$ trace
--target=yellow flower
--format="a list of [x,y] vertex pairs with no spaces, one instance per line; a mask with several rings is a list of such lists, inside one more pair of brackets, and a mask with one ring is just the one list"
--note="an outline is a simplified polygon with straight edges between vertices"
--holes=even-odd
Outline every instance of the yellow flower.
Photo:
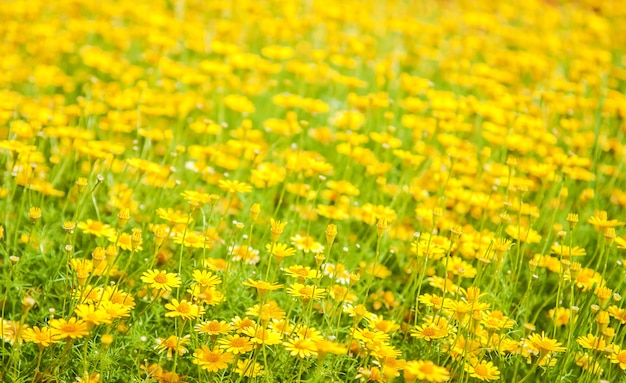
[[428,307],[434,307],[438,308],[441,307],[443,300],[441,296],[428,294],[423,294],[419,296],[419,302],[427,306]]
[[374,318],[375,316],[373,313],[369,312],[366,306],[362,304],[352,305],[348,304],[343,308],[343,312],[348,314],[349,316],[354,318],[357,322],[364,318],[369,320]]
[[626,323],[626,309],[620,308],[616,305],[612,305],[607,308],[607,312],[614,318],[619,321],[622,325]]
[[266,328],[262,326],[254,326],[252,327],[247,327],[242,331],[246,336],[250,337],[252,342],[259,345],[275,345],[281,343],[281,334],[273,330]]
[[626,371],[626,350],[621,349],[621,347],[617,346],[616,346],[613,351],[609,356],[611,363],[618,364],[619,368],[623,370],[624,371]]
[[564,245],[553,245],[551,248],[551,253],[557,255],[565,257],[571,257],[586,256],[586,250],[577,246],[571,247]]
[[22,339],[27,342],[31,342],[37,344],[40,348],[44,348],[49,346],[54,343],[58,343],[62,336],[54,333],[49,327],[40,328],[36,326],[31,327],[33,328],[27,328],[22,331]]
[[201,286],[201,291],[211,287],[221,284],[222,282],[220,278],[214,274],[208,271],[204,270],[194,270],[192,276],[194,280]]
[[284,269],[284,271],[289,277],[297,278],[299,282],[303,283],[308,279],[316,278],[318,275],[318,271],[314,270],[307,266],[296,265],[292,265]]
[[110,301],[111,303],[120,304],[124,306],[132,309],[135,305],[134,299],[132,295],[117,288],[113,286],[107,286],[102,292],[102,302]]
[[272,283],[260,280],[256,281],[251,278],[241,284],[244,284],[242,285],[256,288],[258,295],[262,298],[266,296],[268,291],[272,291],[280,289],[285,286],[284,285],[272,282]]
[[210,320],[212,321],[206,321],[198,324],[193,328],[200,333],[214,336],[226,333],[232,329],[231,325],[224,321]]
[[624,222],[618,221],[614,219],[609,220],[606,211],[596,211],[594,216],[593,216],[587,221],[592,224],[596,230],[601,229],[605,229],[613,227],[620,226],[624,225]]
[[131,247],[133,251],[141,250],[140,244],[143,242],[141,229],[137,228],[133,228],[130,237]]
[[176,211],[170,208],[166,209],[160,208],[156,210],[157,215],[162,219],[169,221],[170,224],[185,224],[193,222],[193,218],[188,215],[177,210]]
[[251,206],[250,211],[250,219],[252,223],[256,222],[257,219],[261,211],[261,208],[259,203],[255,203]]
[[232,319],[231,323],[238,333],[242,333],[247,327],[255,327],[257,323],[253,320],[247,317],[243,318],[238,317],[240,316],[236,316]]
[[449,275],[453,275],[458,276],[462,278],[475,278],[477,271],[472,265],[465,261],[461,258],[456,256],[450,256],[448,263],[447,268]]
[[266,245],[266,249],[271,252],[271,254],[275,256],[277,264],[278,263],[282,262],[283,259],[291,256],[296,253],[296,249],[287,245],[283,243],[271,243]]
[[252,360],[237,360],[237,367],[235,371],[236,373],[245,377],[254,378],[265,375],[264,367],[261,364],[257,363]]
[[78,377],[76,377],[76,382],[81,383],[100,383],[100,379],[101,375],[98,373],[93,373],[89,374],[89,372],[85,371],[82,376]]
[[[323,336],[321,332],[315,328],[306,325],[302,326],[296,326],[291,329],[289,324],[283,321],[279,321],[284,323],[282,324],[285,328],[285,333],[289,332],[291,334],[297,337],[314,341],[322,340]],[[275,320],[272,325],[276,328],[282,327],[279,322]]]
[[207,237],[201,234],[190,231],[189,231],[175,235],[173,241],[177,244],[182,244],[186,247],[195,248],[201,248],[208,247]]
[[438,382],[444,382],[449,380],[450,376],[449,372],[446,368],[439,366],[428,360],[425,361],[421,360],[416,361],[407,361],[404,370],[404,377],[406,382],[412,383],[417,381]]
[[375,330],[357,328],[354,332],[354,339],[362,341],[366,345],[371,342],[377,343],[378,342],[384,342],[388,340],[390,335],[383,332]]
[[318,287],[314,285],[305,285],[298,283],[293,283],[287,290],[288,294],[294,297],[299,298],[306,302],[312,299],[322,299],[325,295],[325,289]]
[[416,326],[411,332],[411,336],[415,337],[419,339],[423,339],[428,342],[437,339],[443,338],[447,336],[449,332],[447,328],[447,323],[443,318],[438,321],[436,320],[428,321],[424,324],[420,326]]
[[593,287],[598,285],[602,285],[605,283],[603,277],[599,273],[592,269],[587,268],[583,268],[578,274],[575,279],[574,282],[576,286],[584,291],[588,291]]
[[377,230],[377,234],[379,238],[386,232],[388,226],[388,222],[387,219],[380,218],[382,219],[379,219],[376,225]]
[[130,218],[130,209],[128,208],[124,208],[119,211],[118,216],[118,226],[120,229],[124,227],[129,220]]
[[515,325],[515,321],[502,314],[502,312],[498,310],[493,310],[495,311],[487,312],[483,318],[481,323],[489,330],[499,330],[511,328]]
[[337,226],[334,224],[329,224],[326,229],[325,233],[328,247],[329,246],[333,246],[332,245],[337,235]]
[[285,349],[289,352],[291,356],[296,356],[302,359],[311,356],[317,355],[317,348],[315,342],[308,339],[298,337],[290,340],[283,342]]
[[548,353],[553,352],[562,352],[566,350],[566,348],[562,347],[561,343],[553,339],[546,337],[544,332],[540,335],[536,333],[531,334],[528,338],[528,345],[535,349],[542,356]]
[[598,298],[598,302],[599,300],[600,307],[605,307],[609,300],[613,295],[613,290],[605,286],[600,286],[595,289],[594,293]]
[[246,97],[242,95],[236,95],[232,94],[228,95],[224,98],[224,104],[230,109],[237,112],[242,113],[251,114],[249,113],[254,113],[256,109],[253,103]]
[[272,218],[270,219],[271,227],[271,238],[272,242],[276,242],[280,235],[283,233],[284,229],[288,223],[289,222],[285,222],[277,221]]
[[517,240],[521,242],[532,243],[538,243],[542,238],[540,234],[532,229],[528,227],[519,226],[513,225],[508,225],[505,231],[508,235]]
[[592,349],[600,351],[605,351],[606,347],[606,342],[603,337],[598,337],[592,334],[586,334],[588,335],[577,337],[577,343],[585,349]]
[[626,239],[625,239],[622,237],[616,237],[614,240],[615,243],[617,248],[622,250],[626,250]]
[[323,339],[315,341],[316,348],[319,356],[321,358],[327,354],[343,355],[347,353],[347,348],[343,344]]
[[499,238],[495,239],[495,237],[492,242],[493,244],[493,249],[496,253],[500,255],[500,258],[505,253],[512,247],[513,243],[510,239]]
[[78,222],[78,228],[86,234],[91,234],[97,237],[110,237],[116,235],[116,230],[109,225],[95,220],[87,219],[87,222]]
[[94,325],[98,325],[103,323],[108,324],[112,322],[112,318],[107,311],[106,312],[101,304],[97,309],[93,304],[80,304],[74,309],[74,313],[81,319],[88,323]]
[[194,357],[193,363],[200,365],[200,367],[210,372],[216,372],[223,369],[227,368],[229,363],[231,363],[233,359],[233,355],[231,353],[222,351],[218,348],[210,349],[207,346],[203,345],[200,349],[196,349],[193,355]]
[[436,276],[428,277],[427,279],[430,285],[445,292],[450,292],[457,291],[458,287],[451,279],[447,278],[443,278],[439,276],[435,275]]
[[156,290],[171,291],[172,288],[178,287],[181,285],[181,281],[180,277],[176,274],[172,273],[168,273],[163,270],[155,270],[157,269],[144,272],[141,278],[142,282],[149,285],[149,287]]
[[109,241],[113,243],[117,243],[117,244],[121,249],[129,251],[133,250],[142,250],[142,247],[139,245],[141,241],[141,236],[137,237],[127,233],[120,233],[114,232],[114,234],[108,237]]
[[374,366],[369,368],[361,367],[357,368],[358,374],[354,377],[364,382],[367,381],[377,382],[381,382],[385,381],[383,376],[381,374],[380,368]]
[[311,253],[318,254],[324,252],[324,246],[320,243],[315,241],[313,237],[309,236],[303,236],[298,234],[290,238],[292,243],[298,250],[302,250],[306,253],[313,252]]
[[220,180],[218,184],[219,188],[227,192],[232,194],[239,193],[248,193],[252,191],[252,186],[246,183],[235,180],[234,181],[230,180]]
[[285,316],[285,311],[273,300],[266,303],[261,306],[258,303],[246,311],[247,315],[258,317],[261,322],[266,323],[273,319],[274,320],[282,320]]
[[167,351],[167,359],[171,360],[174,352],[177,352],[179,356],[182,356],[188,352],[188,349],[183,346],[190,342],[190,337],[189,335],[179,338],[173,335],[165,339],[161,338],[157,338],[156,341],[157,345],[156,345],[155,349],[159,352]]
[[229,246],[228,251],[233,254],[232,261],[243,261],[247,264],[253,265],[257,264],[260,260],[259,251],[249,246],[241,245],[243,246]]
[[99,308],[108,314],[111,319],[121,318],[130,316],[131,307],[124,305],[120,303],[114,303],[107,300],[103,300]]
[[42,212],[40,208],[36,207],[31,207],[29,210],[29,217],[31,221],[33,224],[42,217]]
[[236,355],[241,354],[245,354],[253,349],[253,345],[248,337],[242,337],[238,334],[233,335],[228,335],[227,338],[222,338],[218,340],[219,347],[226,351]]
[[87,259],[83,259],[73,258],[70,262],[71,267],[75,270],[77,278],[79,285],[83,285],[86,281],[90,274],[93,270],[93,262]]
[[209,194],[197,191],[191,190],[186,190],[180,194],[183,196],[183,197],[189,204],[194,205],[209,204],[213,202],[214,198]]
[[52,330],[52,333],[60,339],[70,338],[73,339],[79,339],[85,336],[89,335],[88,325],[87,322],[78,319],[73,317],[68,320],[62,318],[50,320],[49,324]]
[[598,361],[598,358],[587,353],[582,353],[578,352],[574,355],[574,359],[577,365],[581,367],[584,371],[588,371],[594,374],[601,375],[603,371],[603,369]]
[[179,317],[184,320],[189,319],[194,319],[198,317],[204,313],[204,308],[195,304],[189,302],[185,300],[178,301],[177,299],[172,299],[172,303],[165,304],[165,308],[169,310],[165,315],[167,317]]
[[500,372],[496,366],[494,366],[492,362],[487,362],[483,360],[478,363],[474,365],[466,364],[465,367],[465,371],[469,373],[471,377],[477,378],[478,380],[483,381],[498,380],[499,378]]
[[388,334],[392,333],[396,331],[400,328],[400,325],[393,321],[384,319],[382,316],[374,315],[369,319],[368,324],[369,327],[375,330],[383,332]]

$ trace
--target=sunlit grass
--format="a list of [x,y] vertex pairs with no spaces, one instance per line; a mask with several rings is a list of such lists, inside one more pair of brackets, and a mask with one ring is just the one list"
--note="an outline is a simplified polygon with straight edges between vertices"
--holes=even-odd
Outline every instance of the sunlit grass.
[[5,1],[0,8],[0,287],[0,380],[8,382],[478,382],[572,382],[623,381],[626,368],[624,290],[626,119],[625,7],[610,1],[279,1],[206,2],[202,1]]

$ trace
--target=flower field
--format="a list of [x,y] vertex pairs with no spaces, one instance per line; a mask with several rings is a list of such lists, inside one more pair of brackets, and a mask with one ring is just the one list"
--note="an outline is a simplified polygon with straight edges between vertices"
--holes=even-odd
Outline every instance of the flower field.
[[282,0],[241,1],[159,0],[7,0],[0,9],[0,382],[212,382],[626,382],[625,230],[626,184],[626,7],[616,0],[477,0]]

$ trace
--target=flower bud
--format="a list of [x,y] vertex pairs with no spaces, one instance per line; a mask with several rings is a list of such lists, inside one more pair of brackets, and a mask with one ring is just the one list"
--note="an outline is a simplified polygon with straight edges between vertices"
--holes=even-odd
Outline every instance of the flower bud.
[[376,224],[377,230],[377,234],[379,238],[383,236],[388,227],[388,223],[386,219],[379,219],[377,225]]
[[124,227],[130,218],[130,209],[128,208],[123,208],[118,214],[118,226],[120,229]]
[[71,234],[76,227],[76,222],[72,221],[65,221],[62,225],[62,227],[66,232]]
[[131,242],[132,250],[135,251],[139,246],[142,242],[142,233],[141,229],[135,228],[132,231],[131,238]]
[[113,244],[112,244],[108,246],[107,247],[105,251],[107,256],[107,259],[112,260],[113,260],[117,257],[118,253],[118,248]]
[[29,211],[29,217],[32,225],[33,224],[35,223],[41,218],[42,214],[41,209],[37,207],[31,207]]
[[34,298],[30,296],[25,296],[22,300],[22,310],[24,313],[28,311],[37,304]]
[[610,317],[607,311],[599,311],[597,316],[596,319],[596,323],[598,327],[598,332],[602,333],[606,330],[610,321]]
[[570,213],[569,213],[567,217],[567,223],[568,221],[570,231],[573,230],[573,229],[578,221],[578,214]]
[[606,246],[609,247],[612,245],[616,237],[616,232],[614,228],[610,227],[611,228],[606,228],[604,232],[604,236],[606,241]]
[[114,339],[112,335],[110,334],[106,334],[102,335],[100,340],[103,347],[104,348],[106,349],[113,343]]
[[261,210],[260,205],[259,203],[254,203],[250,209],[250,218],[252,223],[254,223],[257,219],[259,215]]
[[272,242],[276,242],[280,235],[283,233],[284,229],[288,222],[275,221],[274,219],[271,219],[271,238]]
[[328,246],[332,246],[336,237],[337,233],[337,226],[334,224],[329,224],[326,229],[326,238]]
[[157,246],[157,247],[161,247],[168,233],[164,227],[158,227],[156,231],[155,232],[155,242]]
[[106,259],[106,254],[105,249],[99,246],[94,249],[94,250],[91,255],[92,255],[92,259],[94,267],[96,267],[100,265],[102,261]]
[[80,193],[84,192],[88,183],[87,178],[83,177],[79,177],[76,182],[76,185],[79,192]]

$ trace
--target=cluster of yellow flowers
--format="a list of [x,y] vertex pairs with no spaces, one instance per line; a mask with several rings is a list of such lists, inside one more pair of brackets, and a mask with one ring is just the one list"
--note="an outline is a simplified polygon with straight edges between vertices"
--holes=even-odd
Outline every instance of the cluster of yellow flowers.
[[146,1],[13,0],[1,5],[0,11],[0,171],[0,380],[101,382],[139,380],[163,382],[326,381],[412,382],[577,380],[623,380],[626,369],[624,284],[626,165],[626,9],[617,1],[404,1],[202,1],[198,0]]

